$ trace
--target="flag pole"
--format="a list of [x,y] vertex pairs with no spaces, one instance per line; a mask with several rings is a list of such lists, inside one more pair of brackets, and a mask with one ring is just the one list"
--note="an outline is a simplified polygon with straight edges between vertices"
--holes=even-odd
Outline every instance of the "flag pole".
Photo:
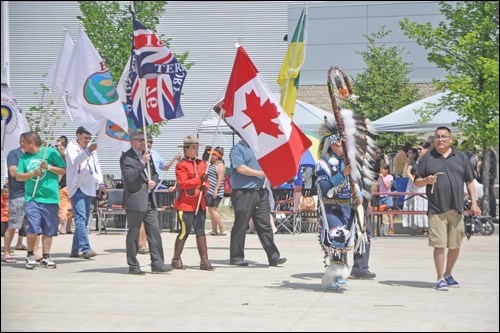
[[[40,128],[45,128],[45,122],[47,117],[49,116],[50,108],[53,99],[54,89],[59,72],[60,69],[60,59],[62,55],[66,39],[66,34],[68,33],[68,29],[66,25],[63,29],[63,36],[60,50],[56,59],[59,59],[59,61],[57,62],[54,74],[52,80],[50,88],[49,98],[47,102],[47,109],[46,116],[44,119],[44,123],[42,127]],[[56,113],[57,111],[59,109],[56,109]]]
[[[143,79],[140,74],[140,68],[137,68],[137,72],[139,77],[139,89],[141,100],[141,109],[143,129],[145,148],[145,153],[149,151],[147,140],[147,129],[145,115],[146,110],[147,106],[145,99],[143,87],[144,83]],[[151,180],[151,169],[150,164],[148,161],[147,166],[146,174],[147,172],[148,181]],[[135,1],[130,1],[132,17],[135,18]],[[133,57],[136,57],[135,53],[134,38],[133,36]],[[136,67],[138,63],[136,58]]]
[[[224,109],[221,109],[221,113],[218,120],[217,125],[212,142],[212,146],[211,144],[212,149],[210,151],[208,159],[208,162],[209,164],[212,156],[213,148],[215,144],[219,129],[221,120],[223,119],[224,115]],[[203,194],[200,190],[200,192],[196,208],[195,215],[197,215]],[[205,175],[207,175],[208,171],[208,165],[205,170]]]
[[[49,142],[52,138],[54,128],[56,122],[58,118],[54,117],[45,146],[45,150],[42,158],[42,162],[44,162],[48,151]],[[55,81],[58,75],[59,66],[60,62],[56,65],[56,69],[52,84],[51,91],[51,96],[54,89]],[[40,176],[38,176],[35,183],[33,190],[32,197],[34,198],[40,180]],[[65,78],[63,85],[63,91],[60,93],[64,94],[66,89],[66,85],[69,74],[69,69],[66,73]],[[60,107],[61,101],[64,98],[62,94],[58,100],[56,111],[56,115]],[[73,62],[74,58],[74,49],[73,47],[70,62],[68,68],[70,68]],[[63,38],[63,44],[65,40],[65,36],[67,32],[67,26],[63,29],[65,32]],[[47,116],[50,109],[50,102],[51,98],[50,96],[47,111]],[[62,54],[63,46],[60,51],[59,56]]]
[[5,140],[6,136],[6,132],[5,128],[6,124],[6,119],[2,119],[4,118],[2,116],[1,123],[1,151],[5,150],[4,149]]
[[[1,129],[2,127],[1,134],[1,151],[5,150],[4,149],[6,134],[5,125],[6,127],[6,121],[5,117],[2,116],[1,121]],[[9,85],[8,78],[8,72],[7,74],[9,63],[7,62],[5,62],[5,64],[2,75],[2,84],[6,84],[10,89]]]
[[[149,153],[149,150],[147,142],[147,129],[145,116],[146,108],[146,103],[144,94],[143,85],[144,83],[143,78],[139,78],[139,89],[141,96],[141,102],[142,108],[141,106],[142,119],[144,131],[143,130],[144,137],[145,149],[145,153]],[[151,180],[151,169],[149,161],[147,164],[147,172],[148,180]]]
[[[42,163],[45,162],[46,157],[48,150],[49,142],[52,138],[53,132],[57,119],[58,118],[54,117],[50,128],[48,137],[45,143],[45,150],[42,159]],[[37,176],[33,190],[32,196],[34,199],[38,185],[41,176]],[[59,107],[59,102],[58,105]]]
[[[220,123],[220,122],[224,117],[224,109],[222,108],[221,107],[219,117],[214,135],[212,142],[212,148],[210,152],[208,162],[210,163],[213,148],[215,144],[216,138],[218,134]],[[195,213],[195,216],[198,212],[199,208],[201,202],[202,194],[200,190],[200,195],[199,195]],[[234,46],[237,50],[241,45],[242,37],[239,37],[238,42],[237,41]],[[205,171],[205,176],[208,172],[208,166]]]

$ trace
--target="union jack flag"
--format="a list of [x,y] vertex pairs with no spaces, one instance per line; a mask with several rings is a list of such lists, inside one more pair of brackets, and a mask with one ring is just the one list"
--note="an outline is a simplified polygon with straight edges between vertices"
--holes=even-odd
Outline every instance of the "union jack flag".
[[[166,120],[182,117],[184,115],[180,103],[180,89],[176,95],[173,91],[171,77],[168,75],[161,75],[151,78],[142,80],[143,84],[142,91],[145,95],[145,104],[146,111],[144,115],[147,125],[160,122]],[[132,118],[136,128],[143,128],[142,113],[144,109],[141,98],[140,80],[136,71],[135,59],[132,55],[128,72],[123,83],[123,87],[125,91],[126,101],[129,117]]]
[[143,127],[142,120],[142,115],[143,107],[141,102],[139,84],[138,78],[145,78],[142,90],[145,95],[146,110],[145,115],[147,124],[155,123],[170,119],[178,118],[183,116],[182,109],[180,103],[181,91],[187,72],[184,67],[156,35],[150,30],[144,27],[145,26],[133,17],[134,32],[132,60],[130,67],[128,78],[125,83],[125,90],[127,97],[127,103],[132,109],[135,122],[138,128]]

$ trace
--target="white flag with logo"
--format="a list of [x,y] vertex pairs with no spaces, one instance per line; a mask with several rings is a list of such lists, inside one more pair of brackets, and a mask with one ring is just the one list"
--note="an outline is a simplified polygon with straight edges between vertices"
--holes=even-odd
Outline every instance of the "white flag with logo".
[[127,97],[125,89],[125,82],[129,79],[129,75],[131,58],[130,57],[123,71],[117,86],[117,90],[123,107],[123,111],[126,116],[128,123],[128,127],[124,129],[109,120],[103,123],[99,135],[97,139],[97,143],[99,146],[116,148],[122,151],[130,150],[130,140],[129,133],[135,131],[137,129],[133,120],[130,116],[132,106],[127,103]]
[[61,93],[65,91],[65,86],[66,78],[72,55],[74,43],[66,30],[63,40],[60,51],[57,57],[54,61],[44,81],[45,86],[49,88],[52,91],[56,91]]
[[4,78],[2,75],[1,92],[1,151],[3,156],[6,156],[10,151],[19,147],[19,140],[22,133],[29,131],[29,127],[24,114],[22,112],[6,82],[4,82]]
[[123,128],[128,128],[128,123],[121,102],[109,71],[95,48],[81,27],[80,27],[72,58],[70,62],[67,79],[65,99],[68,111],[73,119],[93,134],[96,134],[102,126],[102,122],[108,119]]

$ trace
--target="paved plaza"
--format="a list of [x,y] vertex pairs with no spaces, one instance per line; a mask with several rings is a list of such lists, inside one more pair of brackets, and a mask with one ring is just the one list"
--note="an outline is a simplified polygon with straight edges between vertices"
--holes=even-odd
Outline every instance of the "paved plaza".
[[[1,331],[297,331],[495,331],[499,331],[499,243],[498,230],[491,236],[474,236],[465,242],[454,273],[462,288],[441,292],[434,290],[435,276],[431,249],[427,245],[427,237],[400,235],[376,238],[373,242],[370,269],[378,275],[375,280],[350,280],[347,289],[342,293],[322,290],[321,281],[323,269],[322,256],[316,234],[277,234],[276,241],[281,253],[289,260],[281,267],[268,267],[265,254],[260,245],[257,235],[247,235],[246,259],[254,263],[247,267],[229,266],[229,236],[208,236],[209,257],[217,269],[212,272],[198,270],[199,259],[193,235],[188,239],[182,258],[188,269],[164,275],[133,276],[128,274],[125,255],[125,238],[123,230],[116,230],[105,235],[90,234],[91,243],[98,256],[89,260],[68,257],[73,236],[64,234],[54,239],[52,255],[57,264],[57,270],[43,269],[27,270],[24,266],[25,251],[16,251],[17,264],[1,264]],[[171,262],[175,234],[165,231],[162,235],[166,261]],[[143,269],[150,272],[149,255],[138,255]]]

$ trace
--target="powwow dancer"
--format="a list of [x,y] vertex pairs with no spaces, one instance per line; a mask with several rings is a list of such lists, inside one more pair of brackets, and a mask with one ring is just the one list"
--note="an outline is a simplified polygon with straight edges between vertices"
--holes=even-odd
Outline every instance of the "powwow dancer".
[[[349,110],[339,110],[339,100],[352,95],[352,89],[345,74],[339,69],[331,67],[328,76],[328,84],[332,102],[334,117],[326,117],[319,131],[321,139],[318,151],[319,160],[316,165],[316,171],[319,202],[318,211],[320,218],[320,243],[324,252],[326,270],[323,276],[322,283],[324,288],[336,290],[346,287],[350,269],[347,263],[347,252],[355,246],[355,251],[363,252],[367,239],[364,222],[365,218],[361,202],[361,196],[357,182],[362,183],[363,187],[370,186],[374,175],[362,166],[368,164],[370,152],[375,147],[367,135],[369,124],[364,120],[355,119],[353,112]],[[334,87],[330,76],[333,70],[335,85]]]

